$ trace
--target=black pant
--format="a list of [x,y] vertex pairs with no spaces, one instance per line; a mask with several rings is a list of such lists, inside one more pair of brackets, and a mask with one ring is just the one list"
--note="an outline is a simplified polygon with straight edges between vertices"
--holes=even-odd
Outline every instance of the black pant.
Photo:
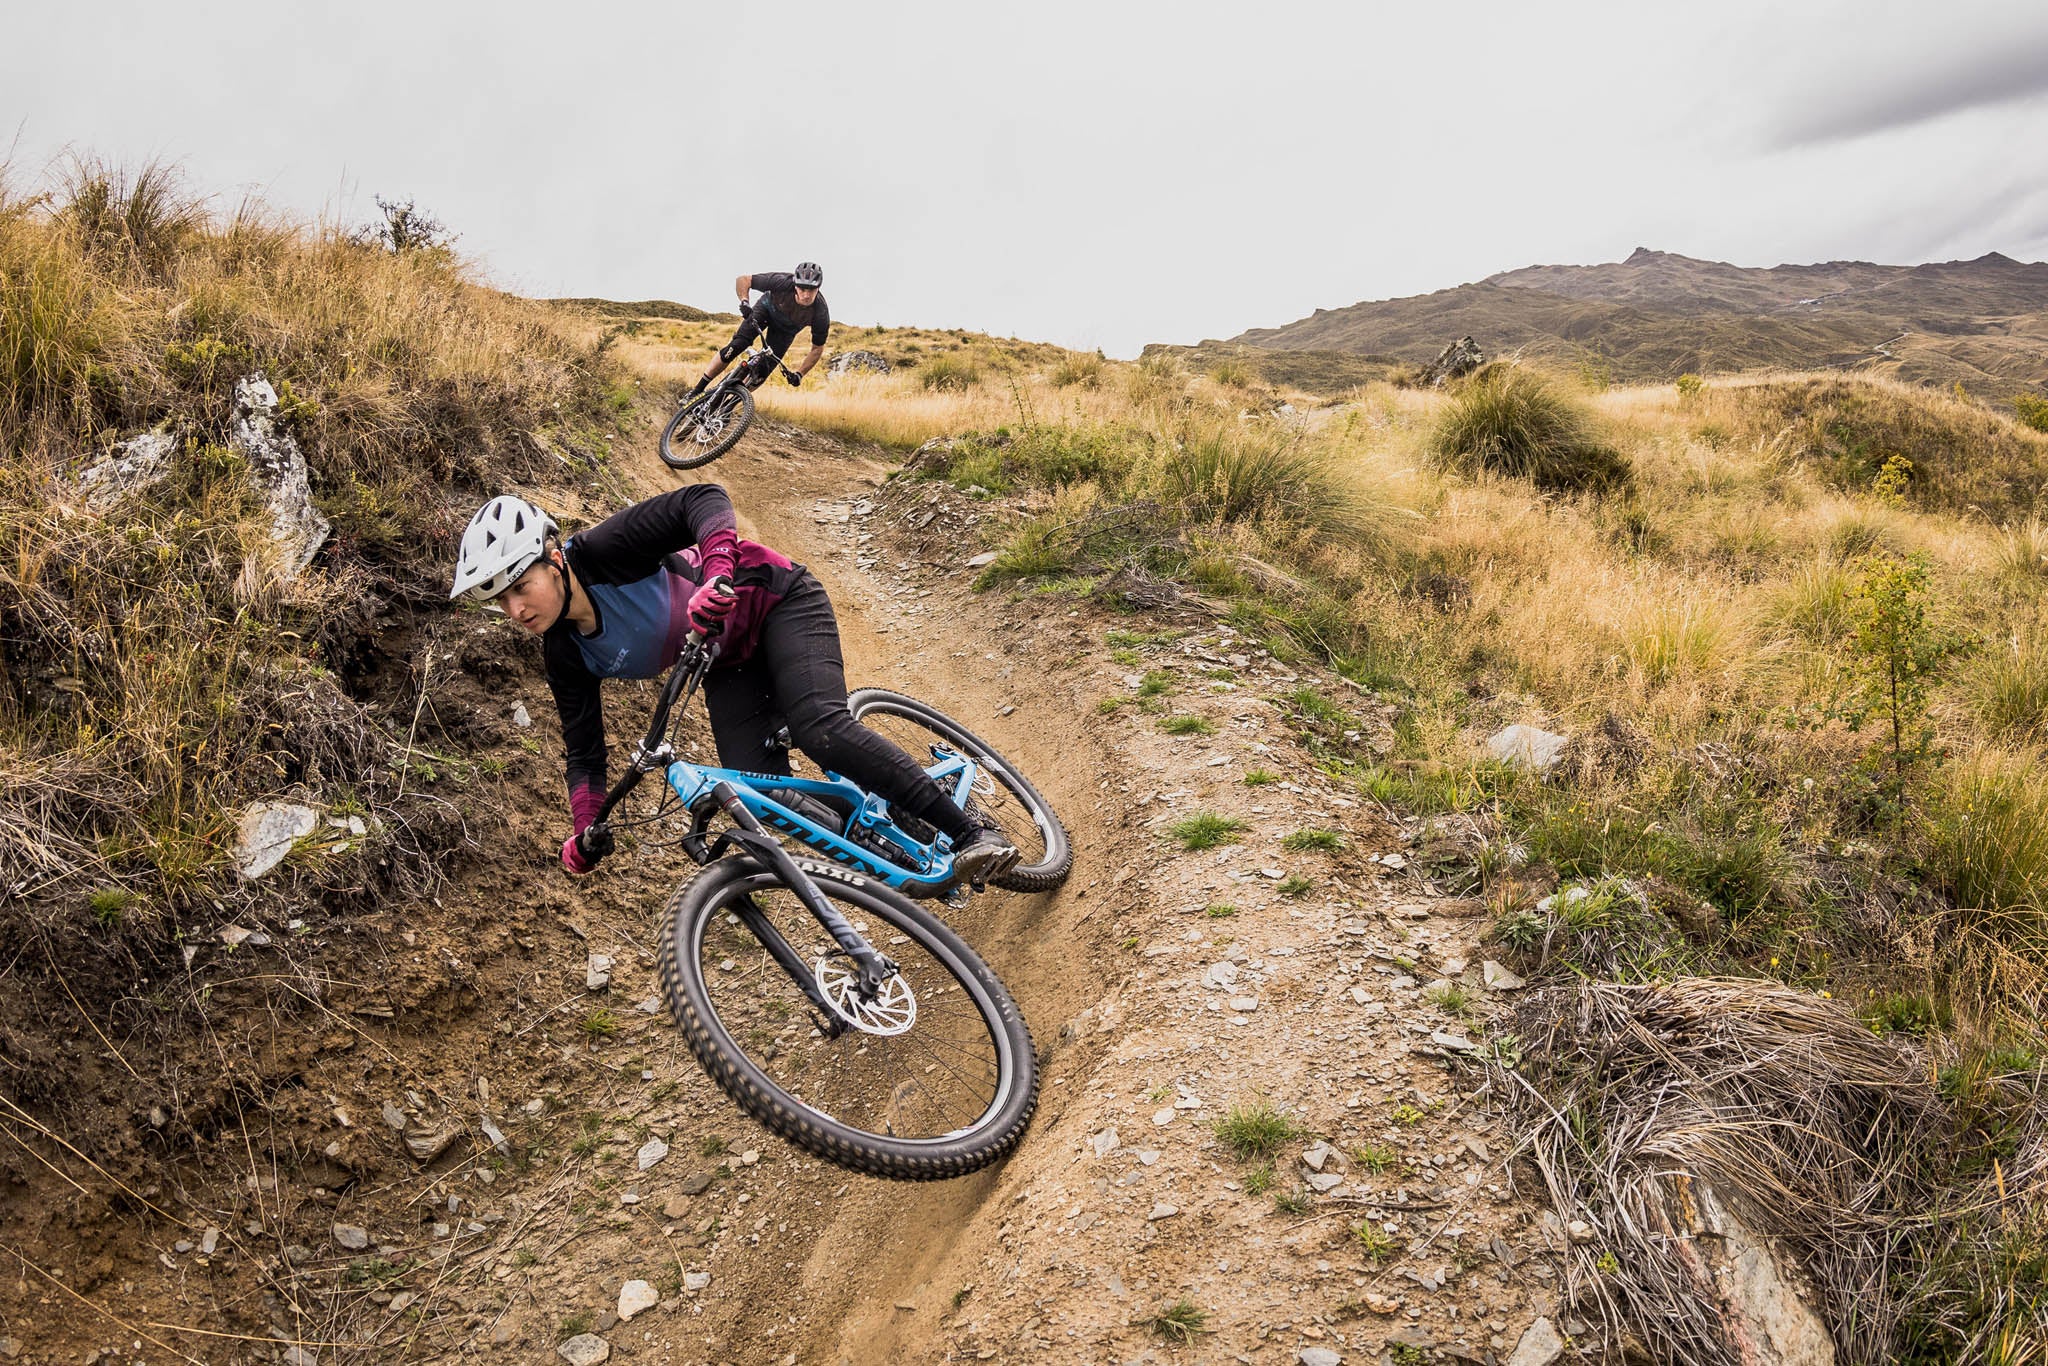
[[978,828],[906,753],[857,722],[849,711],[842,653],[832,606],[822,585],[807,571],[797,576],[788,594],[764,617],[757,649],[744,664],[710,671],[702,688],[721,766],[783,776],[791,774],[787,751],[777,741],[778,732],[786,725],[792,742],[820,767],[850,780],[962,842]]
[[[785,327],[770,319],[764,330],[752,319],[743,319],[730,342],[719,352],[720,358],[729,363],[741,355],[755,338],[765,334],[768,348],[778,359],[783,357],[802,327],[798,326]],[[760,311],[756,310],[756,317],[760,317]]]

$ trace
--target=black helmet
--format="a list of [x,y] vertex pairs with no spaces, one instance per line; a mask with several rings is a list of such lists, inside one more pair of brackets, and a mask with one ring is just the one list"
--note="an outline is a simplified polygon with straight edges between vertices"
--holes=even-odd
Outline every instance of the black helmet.
[[814,262],[804,262],[797,265],[792,273],[793,285],[798,288],[815,289],[822,286],[822,268]]

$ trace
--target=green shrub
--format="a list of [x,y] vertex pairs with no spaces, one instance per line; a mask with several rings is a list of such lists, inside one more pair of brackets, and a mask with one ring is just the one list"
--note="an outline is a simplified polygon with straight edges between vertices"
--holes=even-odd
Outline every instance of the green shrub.
[[2014,395],[2013,401],[2016,417],[2023,425],[2036,431],[2048,432],[2048,397],[2025,393]]
[[970,358],[956,354],[942,354],[918,367],[919,382],[925,390],[963,392],[979,383],[982,377],[981,368]]
[[1386,535],[1395,519],[1406,515],[1395,509],[1373,507],[1347,487],[1331,450],[1292,430],[1218,423],[1185,428],[1154,462],[1151,484],[1189,523],[1216,525],[1246,524],[1305,529],[1364,540]]
[[1187,851],[1200,851],[1235,842],[1238,836],[1246,827],[1246,822],[1240,819],[1220,816],[1210,812],[1199,812],[1170,826],[1169,834]]
[[1704,387],[1703,379],[1696,373],[1687,372],[1679,376],[1675,382],[1675,388],[1681,401],[1688,401],[1697,397]]
[[1213,723],[1203,717],[1187,714],[1179,714],[1162,719],[1158,727],[1167,734],[1175,736],[1200,735],[1210,735],[1215,733],[1216,728]]
[[1628,459],[1596,437],[1589,413],[1547,381],[1519,365],[1495,362],[1464,381],[1438,423],[1432,438],[1435,454],[1445,466],[1470,474],[1485,472],[1529,479],[1541,488],[1553,490],[1601,490],[1627,483],[1633,475]]
[[1339,832],[1322,829],[1304,829],[1292,832],[1282,839],[1282,848],[1292,852],[1318,851],[1323,852],[1336,852],[1342,849],[1345,839]]
[[1240,1161],[1271,1159],[1286,1144],[1302,1133],[1290,1118],[1277,1110],[1268,1101],[1262,1100],[1236,1104],[1214,1123],[1214,1131],[1219,1141]]

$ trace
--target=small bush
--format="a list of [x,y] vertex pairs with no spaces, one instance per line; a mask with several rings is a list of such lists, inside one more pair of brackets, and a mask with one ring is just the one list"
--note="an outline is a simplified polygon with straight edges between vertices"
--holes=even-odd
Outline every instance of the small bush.
[[1697,397],[1704,387],[1704,382],[1698,374],[1689,372],[1680,375],[1675,382],[1675,388],[1681,401],[1689,401]]
[[1995,569],[2002,577],[2023,582],[2048,578],[2048,527],[2038,515],[2031,515],[2023,521],[2009,522],[2002,528],[1993,551]]
[[1436,457],[1448,467],[1470,474],[1485,472],[1529,479],[1542,489],[1565,491],[1609,489],[1628,482],[1633,474],[1627,458],[1595,436],[1590,414],[1534,372],[1513,364],[1494,363],[1465,381],[1441,418],[1432,438]]
[[1996,739],[2023,741],[2048,735],[2048,636],[2037,630],[2020,631],[1988,648],[1976,668],[1973,690],[1977,713],[1987,734]]
[[1213,423],[1184,427],[1154,461],[1151,483],[1190,523],[1215,525],[1252,524],[1279,530],[1294,528],[1350,537],[1368,543],[1383,542],[1406,513],[1390,507],[1376,507],[1357,495],[1344,479],[1333,453],[1297,432],[1231,423]]
[[1201,735],[1205,736],[1214,734],[1216,729],[1213,723],[1203,717],[1187,714],[1179,714],[1162,719],[1158,727],[1165,733],[1176,736]]
[[1376,1264],[1392,1255],[1395,1248],[1394,1240],[1382,1227],[1369,1221],[1362,1221],[1352,1226],[1353,1237],[1366,1257]]
[[1289,1117],[1276,1110],[1269,1102],[1262,1099],[1254,1102],[1234,1104],[1214,1125],[1214,1132],[1221,1143],[1237,1158],[1244,1161],[1271,1159],[1286,1144],[1300,1135],[1300,1131]]
[[1237,908],[1234,904],[1221,903],[1209,905],[1204,913],[1210,918],[1227,918],[1233,916],[1237,913]]
[[1259,768],[1255,768],[1245,771],[1242,780],[1246,786],[1257,787],[1273,784],[1279,781],[1279,775],[1270,770]]
[[1314,1203],[1311,1193],[1304,1187],[1297,1185],[1288,1190],[1274,1193],[1274,1207],[1276,1212],[1287,1216],[1298,1217],[1313,1213]]
[[2048,782],[2038,761],[2027,753],[1983,750],[1949,767],[1931,826],[1927,869],[1949,901],[2002,940],[2038,952],[2048,950]]
[[1309,879],[1296,875],[1291,875],[1277,884],[1276,890],[1280,895],[1293,899],[1298,899],[1313,890],[1315,884]]
[[2025,393],[2014,395],[2013,403],[2016,417],[2021,424],[2035,431],[2048,432],[2048,397]]
[[1343,848],[1344,838],[1339,832],[1322,829],[1304,829],[1289,833],[1281,842],[1283,849],[1293,852],[1317,851],[1322,852],[1337,852]]
[[1199,1334],[1206,1331],[1207,1314],[1190,1300],[1184,1298],[1160,1311],[1144,1322],[1158,1335],[1177,1344],[1185,1344],[1192,1341]]
[[1246,362],[1236,359],[1224,359],[1213,365],[1209,371],[1210,377],[1222,386],[1239,389],[1249,388],[1257,382],[1258,375]]
[[982,371],[970,358],[955,354],[942,354],[921,365],[917,371],[921,386],[928,391],[962,392],[981,382]]
[[1060,388],[1078,386],[1093,387],[1099,383],[1104,365],[1104,358],[1098,353],[1078,353],[1070,353],[1055,366],[1048,376],[1051,383]]
[[1247,823],[1240,819],[1221,816],[1201,811],[1170,826],[1169,834],[1187,851],[1200,851],[1235,842]]

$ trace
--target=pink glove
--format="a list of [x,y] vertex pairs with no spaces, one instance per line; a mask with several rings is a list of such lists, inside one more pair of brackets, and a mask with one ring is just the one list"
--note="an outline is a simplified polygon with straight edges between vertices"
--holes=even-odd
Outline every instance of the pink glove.
[[581,875],[591,872],[598,862],[615,849],[615,840],[609,828],[600,826],[594,830],[571,836],[563,845],[561,856],[562,865],[570,874]]
[[706,637],[717,637],[736,604],[736,597],[729,579],[721,577],[708,579],[693,592],[686,606],[686,613],[693,629]]

